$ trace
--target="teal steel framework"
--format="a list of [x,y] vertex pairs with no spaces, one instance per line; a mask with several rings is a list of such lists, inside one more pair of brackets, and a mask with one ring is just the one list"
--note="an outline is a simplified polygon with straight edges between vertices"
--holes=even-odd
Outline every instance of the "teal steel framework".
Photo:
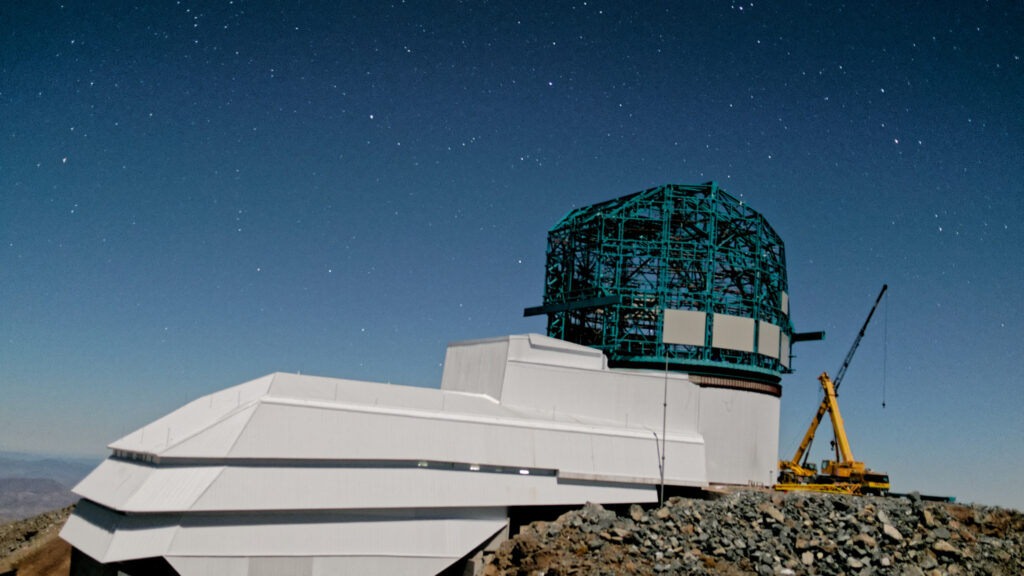
[[[778,326],[785,340],[792,340],[793,328],[783,301],[788,291],[784,242],[759,213],[710,182],[702,185],[664,185],[572,211],[549,231],[546,261],[546,280],[543,305],[525,310],[525,315],[548,314],[548,336],[602,349],[612,365],[657,367],[711,374],[728,373],[776,382],[781,373],[789,373],[788,362],[768,355],[713,347],[713,314],[725,314],[765,321]],[[706,312],[705,346],[662,343],[662,319],[665,308]]]

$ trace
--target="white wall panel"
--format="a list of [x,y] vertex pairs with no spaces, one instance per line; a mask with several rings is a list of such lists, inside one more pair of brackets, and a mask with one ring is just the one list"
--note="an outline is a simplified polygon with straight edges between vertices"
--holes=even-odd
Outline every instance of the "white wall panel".
[[721,348],[746,352],[754,352],[754,319],[716,313],[713,317],[712,347]]
[[723,388],[703,388],[700,420],[705,442],[708,481],[714,483],[743,484],[751,483],[770,484],[774,482],[778,463],[779,399],[773,396]]
[[583,504],[589,501],[610,502],[633,502],[638,496],[636,488],[614,486],[587,488],[559,483],[555,475],[521,475],[513,468],[510,473],[421,468],[273,467],[227,467],[192,508],[193,511],[351,509],[412,509],[425,506],[437,508],[494,508],[508,506],[558,505]]
[[249,576],[311,576],[313,572],[313,557],[303,557],[286,556],[282,557],[249,557]]
[[701,311],[665,309],[663,313],[663,343],[700,346],[705,346],[706,326],[706,313]]
[[157,557],[164,554],[177,531],[182,516],[178,514],[124,516],[85,500],[79,502],[59,536],[99,562],[106,563],[138,558]]
[[362,575],[416,576],[432,576],[438,574],[450,565],[461,558],[388,557],[366,557],[353,556],[349,557],[314,557],[313,576]]
[[[231,458],[259,458],[365,460],[382,459],[391,460],[459,462],[566,470],[581,473],[609,475],[635,474],[625,464],[634,450],[647,439],[648,431],[554,421],[494,419],[462,420],[441,415],[382,413],[264,402],[232,450]],[[589,457],[590,451],[558,449],[561,445],[582,441],[579,436],[596,435],[624,437],[621,453],[612,453],[606,463],[599,466]],[[695,432],[690,437],[695,443],[701,440]]]
[[181,527],[166,553],[175,556],[193,555],[202,556],[330,556],[341,555],[364,556],[410,556],[458,558],[505,527],[506,519],[422,519],[395,517],[362,517],[330,516],[312,512],[307,514],[230,516],[224,515],[189,515],[183,518]]
[[509,342],[508,338],[450,344],[446,351],[441,387],[444,390],[460,391],[487,395],[497,399],[501,397],[501,390],[508,353]]
[[[583,418],[591,421],[635,428],[661,428],[662,408],[664,397],[665,373],[656,371],[604,371],[578,370],[521,363],[510,363],[502,403],[512,409],[521,410],[534,416],[554,419]],[[699,388],[681,374],[673,372],[669,374],[669,394],[675,417],[669,421],[671,429],[680,432],[696,432],[696,423]]]
[[199,556],[166,556],[168,563],[177,571],[180,576],[248,576],[249,566],[249,559],[244,557],[221,557]]
[[59,533],[60,537],[95,560],[103,562],[118,525],[119,516],[114,512],[83,500],[78,503]]
[[773,324],[759,320],[758,325],[758,353],[774,358],[779,358],[780,340],[780,328]]

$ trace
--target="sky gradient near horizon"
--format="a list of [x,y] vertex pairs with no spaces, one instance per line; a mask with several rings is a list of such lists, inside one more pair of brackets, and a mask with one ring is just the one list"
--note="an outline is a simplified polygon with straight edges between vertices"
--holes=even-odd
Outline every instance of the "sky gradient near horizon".
[[[107,443],[203,394],[277,371],[438,387],[447,342],[546,330],[542,317],[523,318],[522,309],[541,303],[546,231],[569,210],[657,185],[713,181],[766,216],[786,243],[792,315],[798,331],[826,330],[827,340],[797,345],[793,374],[783,378],[781,451],[791,454],[818,404],[817,374],[837,369],[883,283],[891,288],[845,379],[841,401],[855,457],[891,474],[894,490],[956,495],[957,499],[1024,508],[1019,482],[1024,475],[1024,401],[1018,362],[1024,334],[1024,41],[1024,8],[1020,2],[905,2],[895,11],[889,3],[571,2],[183,2],[6,2],[0,16],[0,450],[102,454]],[[824,458],[828,442],[818,441],[814,459]]]

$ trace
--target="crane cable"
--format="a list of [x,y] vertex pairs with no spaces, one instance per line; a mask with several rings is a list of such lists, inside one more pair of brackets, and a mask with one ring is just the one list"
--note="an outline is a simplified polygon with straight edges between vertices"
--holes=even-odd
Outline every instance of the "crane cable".
[[888,303],[889,299],[887,298],[885,303],[883,329],[883,374],[882,397],[882,408],[886,408],[887,366],[887,361],[888,355],[887,351],[888,343]]

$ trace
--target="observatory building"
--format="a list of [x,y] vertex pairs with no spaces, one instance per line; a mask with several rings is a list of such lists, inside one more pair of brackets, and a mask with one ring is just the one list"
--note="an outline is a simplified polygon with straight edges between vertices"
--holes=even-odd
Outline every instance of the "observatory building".
[[783,243],[761,215],[710,183],[698,186],[662,186],[571,212],[550,231],[543,304],[525,313],[547,315],[548,334],[515,335],[450,344],[439,390],[340,379],[276,373],[204,396],[111,444],[112,455],[74,489],[82,498],[60,535],[73,546],[71,575],[238,575],[418,574],[457,573],[482,550],[508,535],[514,521],[544,507],[658,502],[658,486],[706,488],[715,485],[771,484],[777,473],[780,375],[789,371],[789,345],[795,338],[789,316]]
[[[548,336],[603,350],[611,366],[680,370],[705,376],[700,381],[725,383],[730,378],[777,385],[780,373],[789,372],[789,355],[793,329],[788,312],[788,286],[783,242],[763,216],[712,183],[696,186],[666,185],[571,211],[549,232],[544,305],[526,310],[526,315],[548,314]],[[748,388],[748,384],[736,381],[727,384]],[[779,387],[768,387],[778,396]]]

